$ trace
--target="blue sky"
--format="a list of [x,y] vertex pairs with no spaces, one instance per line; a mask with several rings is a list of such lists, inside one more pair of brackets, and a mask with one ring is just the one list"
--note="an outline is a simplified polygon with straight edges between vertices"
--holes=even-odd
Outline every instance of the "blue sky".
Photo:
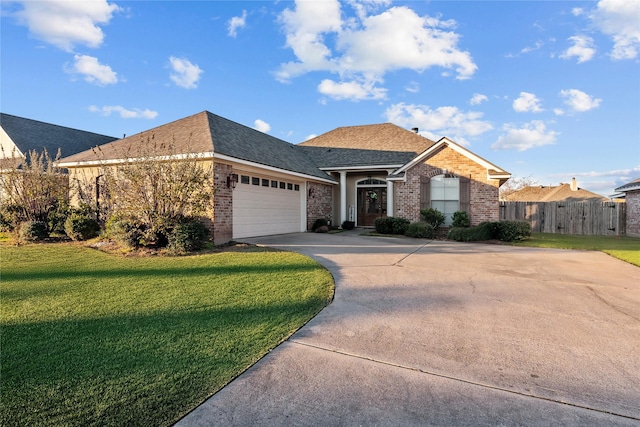
[[113,136],[129,135],[206,110],[296,144],[340,126],[391,122],[408,129],[416,127],[431,140],[446,136],[512,173],[515,177],[532,179],[545,186],[577,179],[581,188],[609,196],[615,187],[640,177],[640,1],[415,1],[393,2],[385,0],[311,1],[2,1],[0,109],[6,113]]

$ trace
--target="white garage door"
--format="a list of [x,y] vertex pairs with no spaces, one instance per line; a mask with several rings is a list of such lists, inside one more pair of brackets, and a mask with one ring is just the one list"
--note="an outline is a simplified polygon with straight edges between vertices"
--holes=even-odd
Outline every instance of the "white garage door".
[[261,176],[254,176],[241,174],[239,182],[233,192],[233,239],[296,232],[301,232],[301,183],[297,182]]

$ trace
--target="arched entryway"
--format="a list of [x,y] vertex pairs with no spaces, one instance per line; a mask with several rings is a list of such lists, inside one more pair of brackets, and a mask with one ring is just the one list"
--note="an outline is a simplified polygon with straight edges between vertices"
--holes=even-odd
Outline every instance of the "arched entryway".
[[376,218],[387,217],[387,184],[384,180],[368,178],[357,182],[357,226],[374,226]]

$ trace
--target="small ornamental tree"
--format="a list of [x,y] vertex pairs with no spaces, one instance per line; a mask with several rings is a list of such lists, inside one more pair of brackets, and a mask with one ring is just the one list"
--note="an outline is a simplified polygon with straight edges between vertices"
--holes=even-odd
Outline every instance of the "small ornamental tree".
[[41,152],[34,150],[28,152],[24,159],[18,156],[13,152],[9,158],[3,149],[3,154],[8,165],[0,175],[0,210],[4,219],[8,222],[9,228],[15,228],[23,222],[32,221],[45,223],[49,228],[51,222],[60,221],[56,216],[64,215],[68,197],[68,177],[54,164],[60,159],[60,150],[53,159],[45,149]]
[[144,243],[148,245],[165,246],[173,228],[185,218],[203,216],[209,211],[213,201],[214,187],[212,166],[208,166],[187,148],[179,151],[175,141],[160,143],[152,137],[142,141],[140,145],[118,156],[125,161],[115,165],[107,164],[104,154],[100,151],[95,151],[103,160],[102,174],[103,180],[100,205],[106,205],[110,215],[131,220],[145,230]]

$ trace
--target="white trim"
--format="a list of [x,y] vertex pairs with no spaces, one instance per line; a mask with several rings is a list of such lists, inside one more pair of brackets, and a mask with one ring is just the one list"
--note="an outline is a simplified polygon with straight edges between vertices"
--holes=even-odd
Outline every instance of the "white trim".
[[[140,158],[127,158],[123,159],[116,159],[94,160],[71,162],[59,162],[56,166],[61,168],[110,165],[129,163],[140,161]],[[146,158],[142,160],[165,161],[178,160],[182,160],[190,158],[205,159],[210,159],[214,157],[214,152],[206,152],[204,153],[195,153],[179,154],[164,156],[158,156]]]

